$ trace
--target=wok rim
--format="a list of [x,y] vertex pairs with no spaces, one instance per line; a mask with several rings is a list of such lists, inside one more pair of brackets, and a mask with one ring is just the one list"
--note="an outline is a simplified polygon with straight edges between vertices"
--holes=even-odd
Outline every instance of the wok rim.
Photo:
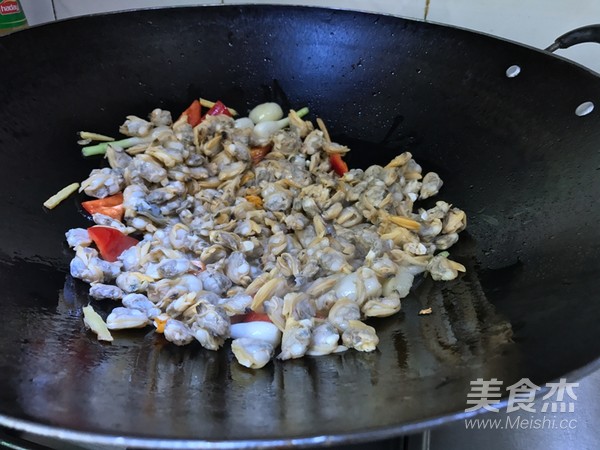
[[[469,418],[490,413],[483,408],[473,412],[462,411],[437,416],[423,420],[408,422],[400,425],[327,435],[309,435],[296,437],[273,439],[216,440],[194,439],[177,439],[146,437],[123,436],[93,432],[77,431],[66,428],[39,424],[28,420],[12,418],[4,414],[0,414],[0,426],[38,436],[80,443],[140,448],[175,449],[242,449],[308,447],[354,444],[379,441],[416,433]],[[559,378],[567,378],[572,381],[578,381],[600,369],[600,357],[583,366],[563,375]],[[505,397],[493,405],[501,410],[506,409],[509,399]],[[538,398],[545,394],[545,390],[537,390],[534,398]],[[548,382],[557,382],[557,378]]]
[[552,57],[575,66],[589,74],[600,77],[600,73],[566,56],[537,47],[502,36],[497,36],[487,32],[451,24],[396,14],[359,9],[334,6],[309,5],[296,3],[279,3],[276,1],[268,3],[231,3],[183,5],[156,6],[99,12],[62,18],[47,22],[31,25],[26,28],[10,32],[4,36],[17,35],[30,29],[37,29],[62,23],[88,18],[127,14],[144,11],[208,8],[208,9],[219,8],[227,9],[249,7],[267,8],[274,7],[288,9],[298,9],[347,12],[400,19],[421,24],[450,29],[468,33],[514,45]]

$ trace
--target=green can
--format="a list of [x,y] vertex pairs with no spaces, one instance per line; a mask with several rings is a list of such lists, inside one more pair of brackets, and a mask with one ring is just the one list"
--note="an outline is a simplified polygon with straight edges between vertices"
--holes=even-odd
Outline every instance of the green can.
[[22,8],[18,0],[0,0],[0,35],[12,30],[27,27],[27,21]]

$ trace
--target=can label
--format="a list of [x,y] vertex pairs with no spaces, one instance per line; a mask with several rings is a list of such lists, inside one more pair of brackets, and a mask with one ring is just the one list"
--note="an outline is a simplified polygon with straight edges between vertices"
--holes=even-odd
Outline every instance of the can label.
[[13,28],[19,27],[27,25],[26,18],[22,9],[18,1],[16,0],[0,0],[0,29],[4,29]]

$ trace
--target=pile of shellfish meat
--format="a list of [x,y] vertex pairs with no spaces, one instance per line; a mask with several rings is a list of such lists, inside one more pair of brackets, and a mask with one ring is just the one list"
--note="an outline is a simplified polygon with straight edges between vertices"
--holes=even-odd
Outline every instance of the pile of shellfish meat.
[[[237,361],[248,368],[261,368],[275,356],[282,360],[354,350],[369,352],[375,350],[379,341],[376,330],[364,320],[396,314],[418,274],[428,274],[435,280],[453,280],[465,267],[449,258],[446,250],[456,243],[466,224],[465,212],[441,200],[428,210],[414,205],[437,194],[443,182],[435,172],[424,172],[409,152],[400,153],[385,166],[352,169],[340,176],[332,169],[331,155],[344,155],[350,149],[330,141],[328,132],[290,112],[289,126],[261,139],[226,115],[208,116],[194,128],[183,119],[172,121],[170,112],[156,109],[145,119],[130,115],[119,131],[128,136],[152,136],[153,140],[124,149],[115,144],[107,146],[108,167],[93,170],[81,186],[86,195],[101,198],[122,192],[125,212],[122,222],[101,214],[93,214],[94,222],[140,238],[140,243],[123,251],[115,262],[103,261],[85,229],[71,229],[65,236],[76,254],[70,265],[71,275],[90,284],[90,297],[118,303],[105,320],[109,330],[154,326],[171,343],[182,346],[197,340],[205,349],[218,350],[229,338]],[[252,156],[258,147],[271,149],[261,161]],[[262,321],[244,321],[250,312],[258,313]]]

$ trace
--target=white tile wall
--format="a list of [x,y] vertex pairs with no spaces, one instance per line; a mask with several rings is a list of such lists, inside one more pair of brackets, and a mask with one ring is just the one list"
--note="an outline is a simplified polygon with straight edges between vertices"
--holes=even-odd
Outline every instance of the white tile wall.
[[[53,20],[52,1],[58,19],[86,14],[149,7],[185,5],[231,3],[266,3],[299,4],[355,9],[397,15],[410,18],[458,26],[502,37],[527,44],[539,48],[544,48],[553,42],[555,38],[567,31],[583,25],[600,22],[600,0],[431,0],[231,0],[21,0],[30,24],[36,24]],[[600,45],[584,44],[557,53],[587,66],[600,73]]]
[[55,20],[53,9],[52,0],[19,0],[22,6],[27,18],[29,24],[32,25],[48,22]]
[[59,19],[88,14],[125,10],[165,6],[181,6],[203,4],[220,4],[223,0],[122,0],[53,0],[57,18]]
[[[559,0],[504,0],[500,2],[496,0],[431,0],[428,17],[428,21],[458,26],[491,34],[531,45],[537,48],[545,48],[563,33],[582,26],[600,22],[600,1],[578,0],[567,1]],[[600,73],[600,45],[583,44],[566,50],[558,51],[557,54],[570,58]]]

